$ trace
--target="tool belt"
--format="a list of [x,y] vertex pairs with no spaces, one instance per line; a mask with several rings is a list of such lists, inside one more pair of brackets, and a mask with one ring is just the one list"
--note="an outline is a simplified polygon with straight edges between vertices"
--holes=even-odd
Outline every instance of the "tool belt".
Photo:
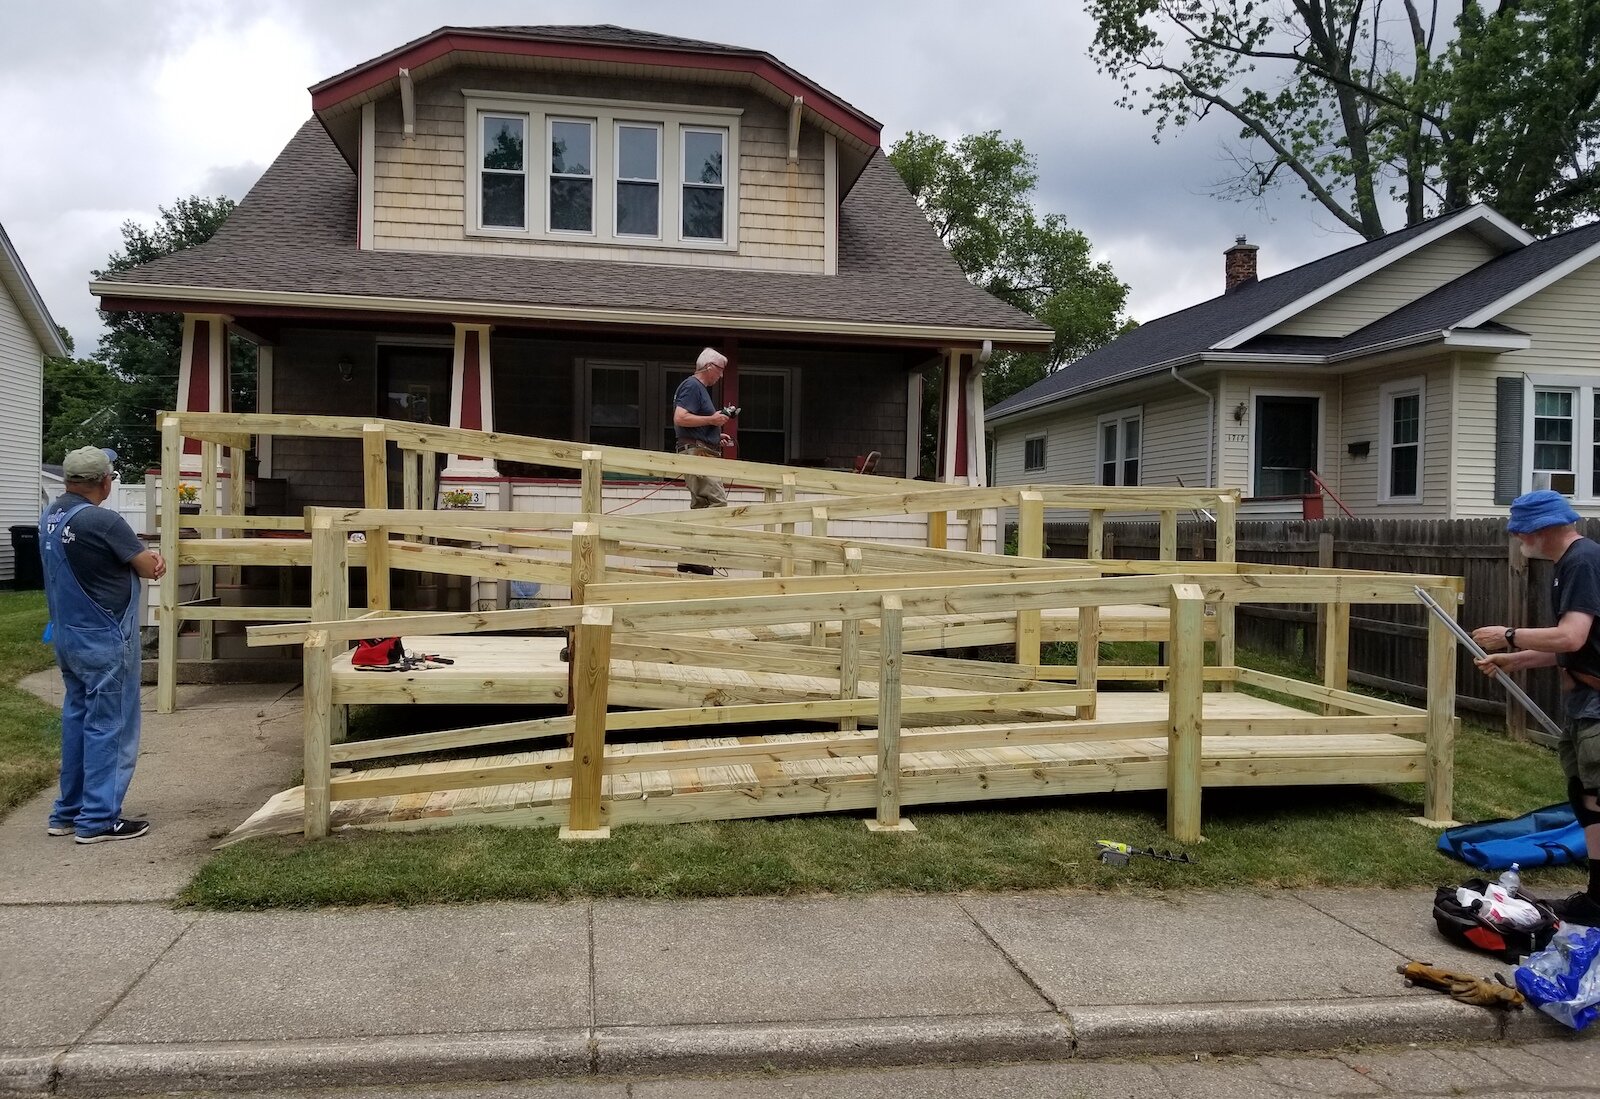
[[1588,673],[1562,667],[1563,688],[1569,689],[1578,684],[1586,686],[1593,690],[1600,691],[1600,677]]
[[681,454],[705,457],[718,458],[722,457],[720,451],[700,442],[692,441],[678,440],[675,447],[676,453]]

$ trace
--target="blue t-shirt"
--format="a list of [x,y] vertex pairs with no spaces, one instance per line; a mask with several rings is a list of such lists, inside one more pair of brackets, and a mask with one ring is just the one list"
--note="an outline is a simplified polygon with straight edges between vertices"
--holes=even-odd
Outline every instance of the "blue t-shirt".
[[[67,525],[62,540],[66,555],[78,582],[86,594],[113,617],[119,619],[126,610],[133,591],[131,560],[146,548],[119,513],[92,504],[78,512]],[[65,510],[88,501],[76,493],[66,492],[51,503],[46,511]]]
[[[682,381],[675,392],[674,408],[681,407],[691,414],[708,416],[718,411],[711,398],[708,388],[696,376],[690,375]],[[721,429],[713,424],[692,428],[675,427],[675,437],[680,440],[694,440],[720,453]]]
[[[1557,624],[1567,611],[1576,611],[1594,616],[1596,620],[1583,647],[1574,652],[1557,654],[1557,663],[1561,667],[1600,677],[1600,545],[1588,538],[1581,538],[1571,544],[1554,565],[1552,584],[1552,604]],[[1567,693],[1566,704],[1569,717],[1586,720],[1600,719],[1600,693],[1580,681]]]

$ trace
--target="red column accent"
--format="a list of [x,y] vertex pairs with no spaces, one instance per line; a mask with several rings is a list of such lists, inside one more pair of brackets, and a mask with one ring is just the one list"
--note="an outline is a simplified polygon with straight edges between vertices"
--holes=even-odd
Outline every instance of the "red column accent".
[[[471,430],[482,430],[482,384],[480,336],[477,331],[468,329],[464,334],[460,428]],[[475,460],[478,456],[461,454],[462,459]]]
[[953,475],[957,478],[963,479],[967,476],[969,461],[968,428],[968,395],[967,382],[971,366],[971,358],[964,354],[953,357],[951,364],[957,375],[957,386],[955,402],[951,412],[955,419],[955,429],[951,436],[955,447]]
[[[739,352],[736,338],[726,338],[720,350],[724,353],[728,360],[721,383],[721,406],[737,406],[739,402]],[[725,453],[724,457],[731,457],[737,454],[738,442],[738,425],[736,419],[728,422],[721,430],[733,440],[731,453]]]
[[[180,411],[212,411],[210,386],[211,366],[210,360],[211,338],[211,322],[207,320],[195,320],[190,347],[190,367],[187,394],[180,394]],[[197,455],[201,454],[201,441],[194,438],[185,438],[183,442],[184,453]]]

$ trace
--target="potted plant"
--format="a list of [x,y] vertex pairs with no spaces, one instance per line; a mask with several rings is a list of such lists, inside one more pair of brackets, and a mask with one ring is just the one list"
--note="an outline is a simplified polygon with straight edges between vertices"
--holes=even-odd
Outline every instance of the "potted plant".
[[444,491],[441,495],[441,501],[444,507],[450,509],[464,509],[470,506],[473,498],[471,492],[465,489],[457,488]]
[[187,514],[197,514],[200,510],[200,494],[198,486],[185,482],[180,482],[177,489],[178,498],[181,512]]

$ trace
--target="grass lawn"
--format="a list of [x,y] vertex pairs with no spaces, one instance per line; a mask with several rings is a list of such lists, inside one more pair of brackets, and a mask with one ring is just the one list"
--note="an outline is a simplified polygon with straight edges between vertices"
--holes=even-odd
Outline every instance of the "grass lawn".
[[[617,828],[605,843],[562,843],[553,829],[458,828],[416,833],[354,833],[311,844],[295,838],[256,839],[221,850],[184,891],[184,902],[211,909],[596,897],[688,898],[832,892],[1080,889],[1434,885],[1466,878],[1471,870],[1436,853],[1436,833],[1406,820],[1421,811],[1422,786],[1207,790],[1202,801],[1207,842],[1191,848],[1192,866],[1137,858],[1126,868],[1107,867],[1096,860],[1094,840],[1107,839],[1166,849],[1164,792],[1069,797],[938,808],[906,807],[917,833],[879,836],[865,831],[862,814]],[[1456,817],[1464,821],[1510,816],[1563,799],[1564,789],[1553,752],[1512,742],[1492,730],[1467,724],[1457,746]],[[1529,871],[1524,878],[1532,888],[1565,893],[1584,878],[1579,870]],[[1307,674],[1277,658],[1243,654],[1243,661],[1282,674]],[[1105,656],[1131,663],[1146,653],[1126,646]],[[1070,661],[1070,647],[1052,655]]]
[[56,779],[59,763],[59,711],[14,686],[21,677],[53,665],[53,649],[39,640],[47,618],[43,593],[0,591],[0,819]]

